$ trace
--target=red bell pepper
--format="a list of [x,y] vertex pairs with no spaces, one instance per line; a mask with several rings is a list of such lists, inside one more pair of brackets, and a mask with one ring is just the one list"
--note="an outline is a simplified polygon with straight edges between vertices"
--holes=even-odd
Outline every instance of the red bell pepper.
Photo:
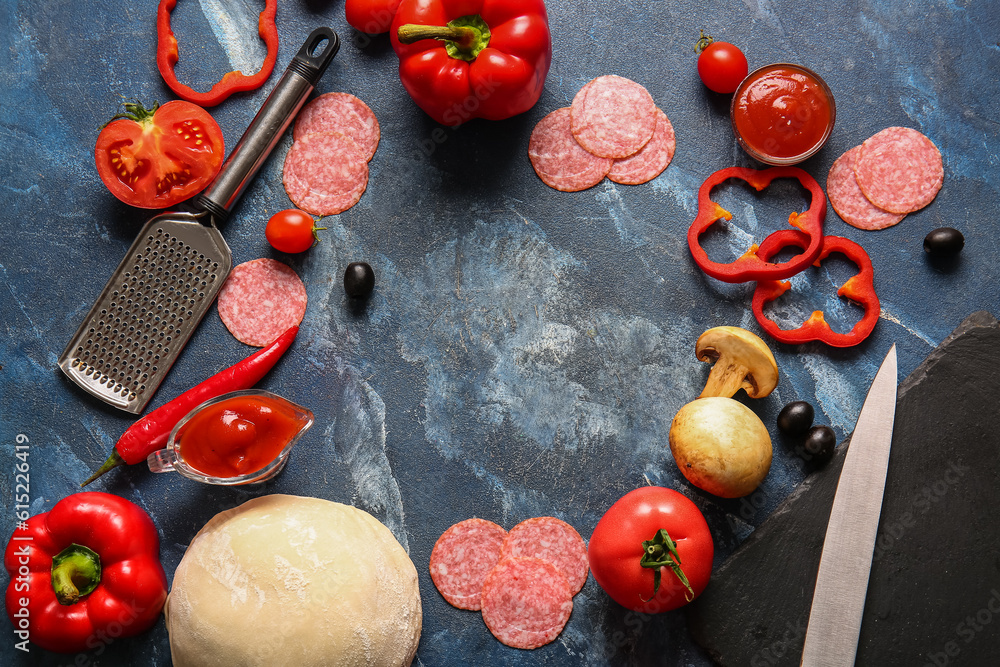
[[[822,241],[822,228],[826,212],[826,197],[821,187],[808,173],[797,167],[777,167],[761,170],[738,167],[732,167],[715,172],[704,181],[698,192],[698,215],[689,229],[687,237],[690,250],[697,265],[708,275],[721,281],[732,283],[765,280],[782,280],[794,275],[815,261],[820,252]],[[753,244],[742,256],[727,265],[710,260],[707,253],[700,245],[700,237],[720,219],[731,220],[732,214],[710,199],[712,189],[731,177],[745,181],[759,191],[766,187],[776,178],[796,178],[811,194],[810,206],[804,213],[792,212],[787,223],[805,233],[808,241],[802,253],[782,262],[773,263],[761,257],[757,245]]]
[[345,14],[347,22],[356,29],[362,32],[370,34],[382,34],[389,30],[397,8],[402,0],[345,0]]
[[228,72],[208,92],[199,92],[179,82],[174,69],[179,59],[178,43],[171,27],[170,16],[178,0],[160,0],[157,15],[157,66],[164,81],[180,98],[203,107],[216,106],[235,92],[254,90],[260,87],[270,75],[277,61],[279,41],[276,23],[276,12],[277,0],[265,0],[265,6],[258,18],[258,33],[266,45],[267,51],[263,64],[257,72],[249,76],[239,71]]
[[133,636],[147,630],[157,621],[167,596],[167,579],[159,558],[159,539],[155,526],[147,513],[135,504],[118,496],[96,492],[85,492],[72,495],[56,503],[51,511],[31,517],[16,528],[5,550],[4,563],[10,578],[5,597],[6,610],[19,639],[32,642],[47,650],[66,653],[95,649],[121,637]]
[[399,58],[399,74],[404,87],[419,107],[440,123],[455,127],[472,118],[500,120],[525,112],[539,100],[551,62],[551,40],[545,6],[543,0],[404,0],[397,9],[390,33],[392,45]]
[[[846,238],[835,236],[825,236],[823,240],[821,252],[815,263],[816,267],[833,253],[840,253],[859,267],[859,272],[847,280],[838,290],[837,294],[860,304],[864,309],[864,315],[847,334],[833,331],[825,320],[822,311],[814,311],[801,327],[791,330],[783,330],[763,313],[764,305],[776,299],[790,289],[789,281],[760,281],[753,294],[752,307],[753,313],[763,329],[774,338],[783,343],[796,344],[816,340],[834,347],[848,347],[861,342],[871,333],[880,316],[880,303],[874,288],[874,272],[870,258],[861,246]],[[785,248],[791,247],[804,248],[808,242],[806,235],[794,230],[782,230],[772,234],[765,239],[758,250],[758,255],[766,261]]]
[[271,345],[256,352],[242,361],[214,375],[143,417],[126,430],[118,440],[112,453],[102,466],[80,486],[85,486],[115,467],[143,462],[149,454],[164,447],[174,426],[194,408],[206,401],[232,391],[252,388],[272,368],[291,345],[299,330],[298,326],[293,326],[276,339]]

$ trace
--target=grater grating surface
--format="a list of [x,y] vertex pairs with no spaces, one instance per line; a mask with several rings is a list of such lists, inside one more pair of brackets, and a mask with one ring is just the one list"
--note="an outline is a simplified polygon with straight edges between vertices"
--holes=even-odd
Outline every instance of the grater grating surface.
[[206,218],[208,214],[170,213],[152,219],[141,232],[59,360],[60,368],[89,393],[126,411],[137,413],[141,411],[164,378],[177,355],[186,343],[216,296],[231,267],[230,252],[216,227],[202,225],[198,218]]

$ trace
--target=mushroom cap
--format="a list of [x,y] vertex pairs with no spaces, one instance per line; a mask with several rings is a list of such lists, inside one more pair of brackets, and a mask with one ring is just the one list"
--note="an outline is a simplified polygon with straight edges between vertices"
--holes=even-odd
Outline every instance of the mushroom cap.
[[731,397],[742,387],[750,398],[760,398],[768,395],[777,386],[779,375],[776,360],[765,342],[758,335],[739,327],[721,326],[706,330],[696,341],[696,355],[699,360],[714,363],[704,390],[699,398],[714,396]]
[[752,410],[734,399],[722,397],[699,398],[683,406],[673,419],[669,434],[670,449],[680,471],[695,486],[720,497],[733,498],[745,496],[753,492],[768,474],[772,458],[772,444],[766,427]]

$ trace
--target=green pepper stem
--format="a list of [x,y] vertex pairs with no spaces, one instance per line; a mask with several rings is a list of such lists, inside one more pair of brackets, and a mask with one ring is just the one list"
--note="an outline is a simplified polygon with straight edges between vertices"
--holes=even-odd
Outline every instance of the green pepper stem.
[[450,57],[470,62],[474,61],[481,51],[489,45],[491,34],[488,24],[478,14],[455,18],[445,26],[410,24],[401,25],[397,31],[397,37],[402,44],[411,44],[424,39],[434,39],[444,42],[445,49]]
[[462,48],[469,48],[476,36],[476,31],[468,27],[454,26],[441,26],[410,24],[405,24],[398,29],[398,40],[404,44],[412,44],[423,39],[435,39],[454,42]]
[[92,482],[112,469],[119,466],[126,464],[126,461],[118,454],[117,450],[113,450],[112,454],[108,458],[101,467],[82,483],[80,487],[84,487]]
[[77,544],[71,544],[53,558],[51,570],[51,578],[52,586],[58,601],[61,605],[71,605],[94,590],[101,581],[101,567],[99,555],[87,547]]

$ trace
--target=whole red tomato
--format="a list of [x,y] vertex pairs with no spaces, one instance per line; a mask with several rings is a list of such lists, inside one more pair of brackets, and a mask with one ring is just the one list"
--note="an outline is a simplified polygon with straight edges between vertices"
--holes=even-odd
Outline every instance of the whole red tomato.
[[297,209],[287,209],[274,214],[269,220],[265,229],[265,235],[269,243],[277,250],[288,253],[299,253],[309,249],[318,239],[316,231],[327,228],[315,226],[313,218],[308,214]]
[[700,78],[707,87],[717,93],[728,94],[734,93],[742,81],[748,75],[748,61],[740,49],[734,45],[726,42],[712,42],[701,50],[697,63],[697,67]]
[[95,148],[95,161],[100,178],[115,197],[125,203],[139,208],[154,209],[170,207],[197,194],[213,180],[221,168],[225,150],[222,132],[213,118],[201,107],[185,101],[172,101],[148,110],[138,103],[125,103],[123,113],[118,115],[101,130]]
[[[691,601],[706,588],[711,574],[714,551],[712,536],[703,515],[693,502],[678,492],[663,487],[647,486],[630,492],[617,501],[599,521],[589,541],[588,554],[592,574],[600,586],[619,604],[635,611],[652,614],[673,610]],[[644,567],[641,563],[648,547],[658,554],[659,561],[674,561],[687,580],[689,588],[671,566]],[[657,539],[664,529],[677,550],[672,557]],[[657,588],[656,569],[661,576]]]

